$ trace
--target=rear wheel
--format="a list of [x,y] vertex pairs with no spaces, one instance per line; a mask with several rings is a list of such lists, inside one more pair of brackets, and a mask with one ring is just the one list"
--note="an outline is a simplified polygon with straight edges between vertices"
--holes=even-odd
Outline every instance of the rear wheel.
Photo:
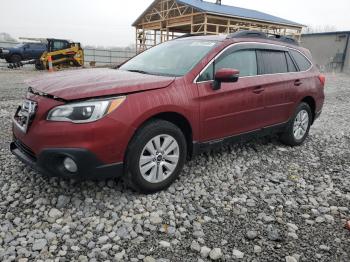
[[153,120],[142,127],[137,133],[129,145],[126,162],[126,180],[129,186],[138,191],[144,193],[153,193],[164,189],[171,185],[181,172],[186,159],[187,150],[185,137],[180,129],[172,123],[162,120]]
[[312,113],[309,105],[303,102],[297,108],[295,113],[293,117],[289,122],[284,133],[281,136],[281,141],[287,145],[296,146],[300,145],[304,142],[308,135],[312,121]]
[[14,55],[11,55],[10,59],[11,63],[16,63],[21,62],[22,58],[21,56],[17,54],[12,54]]

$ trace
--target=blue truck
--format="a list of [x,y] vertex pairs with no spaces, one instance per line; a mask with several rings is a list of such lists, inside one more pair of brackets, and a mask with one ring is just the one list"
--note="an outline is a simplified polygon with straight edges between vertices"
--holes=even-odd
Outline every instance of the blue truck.
[[39,59],[44,52],[47,51],[47,44],[45,43],[22,43],[13,47],[7,48],[0,48],[0,59],[4,59],[9,63],[17,63],[23,61],[31,60],[35,59]]

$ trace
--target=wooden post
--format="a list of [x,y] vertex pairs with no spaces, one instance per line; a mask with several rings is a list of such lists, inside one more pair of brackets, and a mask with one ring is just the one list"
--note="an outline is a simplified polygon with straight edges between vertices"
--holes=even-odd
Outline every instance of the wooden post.
[[157,32],[158,31],[154,30],[154,40],[153,38],[154,42],[154,45],[158,44],[157,43]]
[[[193,34],[194,30],[193,31],[194,17],[192,14],[191,19],[191,32],[189,33]],[[193,13],[193,10],[192,11]]]

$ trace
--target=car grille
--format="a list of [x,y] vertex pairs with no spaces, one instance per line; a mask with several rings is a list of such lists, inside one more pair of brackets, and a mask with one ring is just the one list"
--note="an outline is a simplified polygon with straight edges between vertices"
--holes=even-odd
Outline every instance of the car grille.
[[30,158],[32,159],[30,160],[36,161],[37,159],[35,154],[29,147],[24,144],[19,140],[15,138],[14,141],[15,144],[20,151]]

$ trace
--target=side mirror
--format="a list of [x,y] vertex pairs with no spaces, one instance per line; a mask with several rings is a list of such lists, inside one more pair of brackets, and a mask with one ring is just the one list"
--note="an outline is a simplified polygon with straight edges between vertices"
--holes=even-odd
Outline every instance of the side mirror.
[[229,82],[233,83],[238,81],[239,77],[239,70],[226,68],[224,68],[219,70],[215,73],[215,74],[213,86],[213,90],[217,90],[221,88],[221,83],[225,82]]

